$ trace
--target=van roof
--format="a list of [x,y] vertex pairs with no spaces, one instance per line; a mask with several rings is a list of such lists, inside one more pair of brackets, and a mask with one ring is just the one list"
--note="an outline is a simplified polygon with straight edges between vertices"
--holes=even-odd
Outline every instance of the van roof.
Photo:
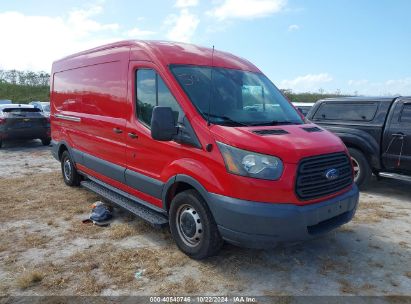
[[[164,65],[180,64],[208,66],[211,66],[212,48],[203,47],[192,44],[166,41],[134,40],[126,40],[104,45],[68,56],[54,62],[53,67],[54,71],[60,71],[69,68],[79,67],[86,64],[85,61],[90,60],[96,60],[96,53],[100,53],[102,57],[107,58],[107,56],[114,56],[120,53],[129,53],[129,60],[144,60],[148,61],[159,62]],[[247,60],[226,52],[214,50],[213,66],[244,70],[254,72],[260,72],[259,69]]]

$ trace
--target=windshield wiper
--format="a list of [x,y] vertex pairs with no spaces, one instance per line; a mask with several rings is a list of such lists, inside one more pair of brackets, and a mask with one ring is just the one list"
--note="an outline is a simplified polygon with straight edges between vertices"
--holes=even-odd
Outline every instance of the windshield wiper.
[[212,117],[224,120],[224,122],[226,122],[238,125],[239,126],[247,126],[249,125],[232,119],[232,118],[225,116],[221,116],[213,114],[206,113],[202,113],[206,116]]

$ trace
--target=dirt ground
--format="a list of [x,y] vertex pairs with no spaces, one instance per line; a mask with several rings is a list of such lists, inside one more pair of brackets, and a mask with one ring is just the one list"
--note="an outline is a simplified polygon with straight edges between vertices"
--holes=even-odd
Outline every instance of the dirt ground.
[[255,296],[290,295],[411,295],[411,184],[393,180],[373,181],[369,191],[362,193],[358,212],[352,222],[317,240],[284,246],[269,250],[252,250],[226,245],[218,256],[200,262],[189,259],[176,248],[167,229],[157,230],[126,213],[116,210],[114,223],[107,227],[99,227],[82,223],[82,219],[87,218],[92,204],[100,198],[84,189],[66,187],[62,179],[58,162],[53,159],[48,147],[43,147],[39,141],[8,144],[0,150],[0,295],[222,295],[242,294]]

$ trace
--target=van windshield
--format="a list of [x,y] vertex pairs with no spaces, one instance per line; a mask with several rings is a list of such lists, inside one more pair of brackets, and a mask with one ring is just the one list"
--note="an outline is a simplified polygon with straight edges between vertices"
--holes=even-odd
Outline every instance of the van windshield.
[[302,124],[303,120],[294,108],[275,86],[271,82],[267,77],[262,74],[238,70],[213,67],[178,65],[173,65],[170,69],[176,79],[197,109],[204,118],[215,124],[231,126],[255,126],[270,125],[293,124]]

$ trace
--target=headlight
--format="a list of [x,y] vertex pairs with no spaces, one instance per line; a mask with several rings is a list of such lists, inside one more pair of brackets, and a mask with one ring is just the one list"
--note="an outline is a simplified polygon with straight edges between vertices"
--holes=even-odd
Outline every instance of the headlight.
[[228,172],[239,175],[262,179],[273,180],[277,180],[281,176],[283,169],[283,164],[281,160],[274,156],[265,155],[243,150],[218,142],[216,142],[223,156],[226,167]]

